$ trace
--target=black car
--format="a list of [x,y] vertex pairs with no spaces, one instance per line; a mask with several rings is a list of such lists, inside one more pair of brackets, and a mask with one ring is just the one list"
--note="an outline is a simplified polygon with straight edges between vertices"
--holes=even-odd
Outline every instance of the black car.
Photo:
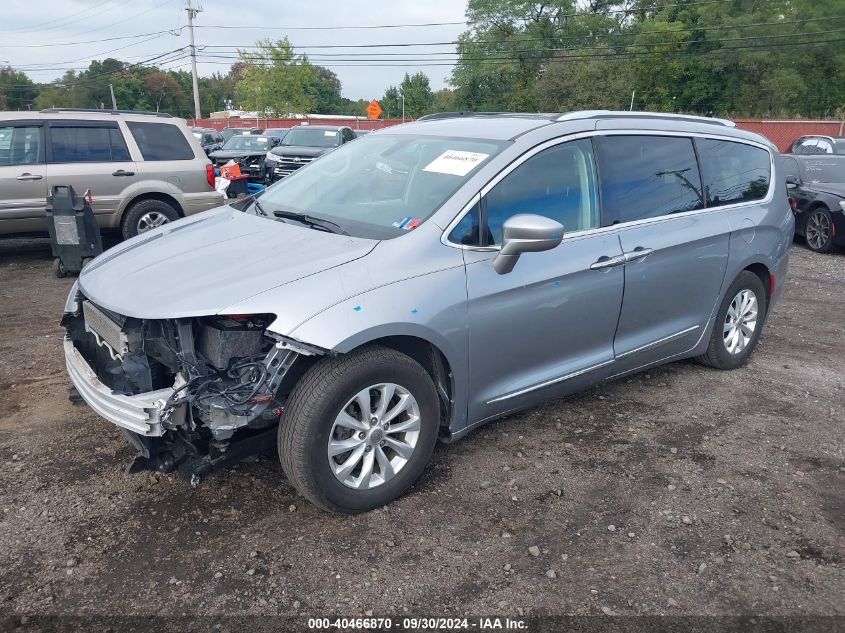
[[207,128],[193,127],[191,130],[193,135],[198,139],[207,156],[214,151],[221,149],[224,143],[221,133],[213,129]]
[[282,140],[291,128],[266,128],[261,135],[270,137],[274,137]]
[[845,155],[845,138],[820,135],[806,135],[793,140],[788,153],[800,155],[813,155],[824,154]]
[[796,215],[795,233],[805,237],[807,246],[812,251],[823,253],[829,252],[835,244],[845,245],[845,156],[825,155],[783,155],[781,159],[791,205]]
[[228,142],[233,136],[251,134],[260,134],[262,130],[256,127],[226,127],[221,132],[224,142]]
[[268,152],[279,143],[279,138],[249,134],[250,135],[237,135],[230,138],[220,150],[213,152],[209,155],[215,167],[219,167],[233,160],[239,163],[241,172],[248,175],[250,179],[259,182],[265,182],[265,158]]
[[300,125],[289,130],[283,139],[280,145],[267,154],[265,164],[268,183],[272,182],[292,173],[304,165],[309,163],[323,154],[345,143],[355,140],[357,137],[351,128],[343,126],[317,125]]

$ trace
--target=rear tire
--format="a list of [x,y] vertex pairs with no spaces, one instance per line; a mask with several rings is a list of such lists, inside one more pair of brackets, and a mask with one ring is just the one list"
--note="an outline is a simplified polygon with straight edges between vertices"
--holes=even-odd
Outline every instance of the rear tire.
[[805,239],[807,247],[813,252],[822,253],[827,253],[831,251],[833,247],[833,219],[828,209],[822,207],[818,207],[810,211],[805,226]]
[[180,217],[178,211],[169,203],[156,199],[146,199],[135,203],[128,209],[124,215],[121,228],[123,238],[127,239],[167,223],[174,221]]
[[700,363],[717,369],[728,370],[737,368],[746,363],[758,343],[767,312],[767,298],[763,284],[757,275],[746,270],[740,273],[728,289],[717,313],[707,351],[696,359]]
[[[390,348],[375,346],[354,351],[346,355],[323,359],[308,370],[295,386],[286,404],[279,424],[278,447],[281,464],[288,479],[302,496],[325,511],[347,513],[365,512],[386,504],[403,494],[421,475],[432,454],[439,427],[439,406],[434,384],[424,368],[411,358]],[[389,414],[401,409],[393,418]]]

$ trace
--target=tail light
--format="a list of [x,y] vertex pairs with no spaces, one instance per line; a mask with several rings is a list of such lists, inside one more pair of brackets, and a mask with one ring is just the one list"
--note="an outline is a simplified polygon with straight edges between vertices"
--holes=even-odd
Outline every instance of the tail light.
[[211,163],[205,164],[207,183],[213,188],[215,185],[215,171],[213,166]]
[[792,197],[788,197],[789,204],[791,209],[793,213],[798,213],[798,208],[797,201],[796,199]]

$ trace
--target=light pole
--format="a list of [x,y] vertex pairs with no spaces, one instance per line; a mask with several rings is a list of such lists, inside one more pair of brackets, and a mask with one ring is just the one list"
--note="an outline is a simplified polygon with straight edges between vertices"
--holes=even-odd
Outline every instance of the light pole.
[[402,121],[404,124],[405,120],[405,103],[404,92],[400,93],[400,94],[402,102]]

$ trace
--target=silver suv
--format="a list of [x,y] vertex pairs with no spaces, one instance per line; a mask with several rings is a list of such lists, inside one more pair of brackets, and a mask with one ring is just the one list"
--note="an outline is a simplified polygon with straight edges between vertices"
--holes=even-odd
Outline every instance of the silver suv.
[[99,225],[105,228],[119,228],[126,238],[185,216],[219,206],[225,198],[214,190],[214,171],[202,148],[183,120],[165,114],[116,111],[48,109],[40,112],[0,112],[0,235],[46,232],[45,199],[54,185],[72,185],[78,194],[89,193]]
[[776,150],[768,141],[722,120],[644,113],[578,112],[561,115],[445,115],[380,131],[334,150],[251,199],[161,228],[111,249],[83,270],[64,307],[66,367],[78,391],[96,412],[122,429],[140,453],[132,468],[177,469],[195,484],[212,469],[277,445],[284,473],[301,494],[324,509],[346,512],[370,510],[401,495],[422,473],[439,437],[451,442],[494,418],[662,363],[692,357],[718,369],[738,369],[755,349],[765,320],[784,285],[794,225],[783,180],[774,162]]

